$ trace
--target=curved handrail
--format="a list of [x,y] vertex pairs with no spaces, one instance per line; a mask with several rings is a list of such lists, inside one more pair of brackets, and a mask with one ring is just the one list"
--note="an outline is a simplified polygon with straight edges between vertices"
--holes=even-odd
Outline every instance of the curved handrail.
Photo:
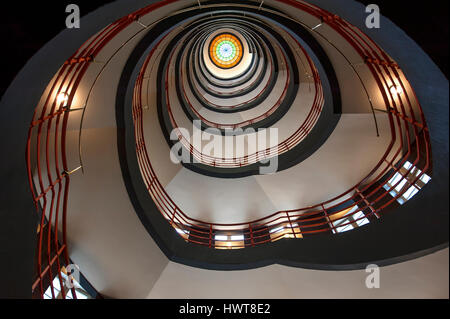
[[[234,245],[230,248],[243,248],[277,240],[289,236],[296,237],[325,232],[337,232],[335,224],[339,221],[344,221],[339,227],[351,225],[368,218],[379,218],[382,211],[402,196],[409,189],[405,187],[394,196],[388,197],[389,193],[405,181],[408,187],[413,187],[422,176],[429,171],[431,154],[428,138],[428,131],[419,102],[415,96],[422,119],[421,123],[416,121],[409,96],[404,83],[396,68],[398,67],[377,45],[366,36],[355,35],[356,31],[350,24],[342,22],[341,18],[331,15],[326,11],[308,4],[291,1],[283,1],[292,5],[296,5],[326,22],[349,42],[365,61],[387,106],[392,139],[383,157],[376,166],[363,180],[343,194],[319,204],[299,209],[278,212],[260,219],[243,223],[225,224],[211,223],[190,218],[173,202],[157,179],[149,161],[143,134],[142,112],[140,106],[140,90],[143,82],[139,76],[136,83],[133,109],[135,123],[136,149],[140,166],[150,194],[162,213],[186,241],[217,248],[214,235],[237,232],[243,236],[239,245]],[[388,80],[401,86],[412,118],[408,117],[403,100],[400,96],[397,102],[395,94],[391,92]],[[423,148],[425,153],[425,164],[420,173],[410,180],[408,176],[421,159],[419,151]],[[397,138],[396,124],[402,134],[402,123],[407,133],[411,125],[414,135],[416,149],[412,149],[412,138],[406,133],[406,144],[402,138]],[[400,174],[402,178],[386,190],[382,187],[385,184],[377,182],[389,180],[396,174]],[[401,173],[400,169],[411,156],[416,150],[416,157],[406,173]],[[289,231],[273,236],[270,230],[275,230],[281,226]],[[391,160],[387,160],[397,139],[400,143]],[[363,215],[346,223],[345,220],[363,211],[369,211]],[[359,208],[350,215],[341,213],[356,206]],[[373,176],[383,164],[387,164],[374,178]],[[394,166],[394,161],[401,155],[401,159]],[[405,155],[401,154],[404,147],[408,149]],[[301,227],[295,227],[301,222]],[[375,64],[369,64],[373,60]]]
[[[195,148],[184,136],[181,132],[173,115],[170,102],[168,85],[169,69],[166,69],[165,80],[165,92],[169,117],[173,128],[180,142],[186,149],[190,151],[197,161],[202,164],[217,167],[242,167],[254,164],[272,157],[277,156],[289,151],[301,142],[309,133],[315,124],[322,110],[324,100],[322,87],[319,74],[307,52],[296,39],[290,36],[297,44],[307,58],[311,70],[313,75],[314,84],[316,89],[312,107],[304,122],[292,135],[282,142],[275,146],[247,155],[237,158],[220,158],[205,154]],[[279,98],[275,106],[279,105],[284,98],[286,94],[289,82],[287,81],[282,94]],[[170,66],[175,51],[172,51],[169,61]],[[254,124],[253,120],[244,123],[247,125]],[[148,61],[142,68],[147,67]],[[149,55],[147,62],[151,57]]]
[[[251,119],[237,123],[231,124],[223,124],[211,121],[207,119],[198,112],[192,104],[186,93],[183,77],[183,67],[180,70],[181,86],[184,97],[188,104],[190,108],[200,120],[209,126],[214,128],[225,129],[233,129],[245,127],[245,126],[256,123],[266,118],[275,112],[281,104],[282,99],[286,96],[287,89],[289,85],[290,77],[290,72],[287,68],[286,77],[286,82],[280,97],[270,109],[263,114]],[[262,90],[256,97],[251,100],[239,105],[243,105],[247,103],[250,103],[260,97],[266,90],[272,77],[273,71],[273,67],[271,64],[271,69],[269,77],[267,82]],[[283,52],[282,55],[285,64],[287,67],[287,61]],[[198,89],[194,88],[197,90],[197,94],[199,94]],[[233,106],[232,108],[237,107]]]
[[[64,281],[61,274],[70,263],[67,241],[67,206],[71,175],[82,168],[69,169],[66,147],[66,138],[69,115],[72,111],[70,107],[74,99],[75,94],[84,76],[96,57],[111,40],[132,23],[137,21],[140,17],[158,8],[176,1],[177,0],[168,0],[153,4],[139,10],[108,25],[96,35],[90,38],[65,62],[49,85],[48,92],[42,104],[38,104],[35,109],[29,129],[26,148],[26,163],[29,186],[31,190],[36,212],[38,213],[39,219],[36,270],[36,278],[32,286],[33,297],[43,298],[45,286],[50,286],[52,298],[56,298],[56,288],[53,283],[53,279],[58,278],[60,285],[61,297],[65,299],[68,292],[64,288]],[[76,288],[71,288],[70,293],[76,299]],[[34,168],[36,172],[36,185],[34,181]],[[59,236],[61,226],[61,239]]]
[[[244,239],[230,248],[251,247],[290,236],[296,238],[312,234],[337,231],[335,222],[344,221],[339,227],[349,225],[367,218],[379,218],[384,210],[401,197],[406,191],[405,186],[392,197],[388,194],[404,183],[409,187],[414,187],[419,179],[431,170],[431,152],[428,128],[419,102],[413,90],[398,67],[378,45],[360,30],[337,16],[304,1],[277,0],[297,8],[325,22],[352,46],[368,67],[384,101],[391,129],[391,141],[385,153],[372,171],[357,184],[342,194],[317,205],[286,211],[280,211],[260,219],[243,223],[225,224],[210,223],[190,218],[170,198],[156,176],[149,160],[143,135],[142,112],[138,93],[142,88],[142,76],[137,80],[133,106],[133,119],[135,123],[136,151],[143,178],[151,196],[160,211],[185,240],[210,247],[221,248],[213,236],[224,233],[239,233]],[[105,46],[129,25],[148,13],[177,0],[167,0],[150,5],[116,21],[85,42],[66,62],[55,76],[41,105],[36,106],[29,129],[26,150],[26,163],[29,182],[36,210],[40,218],[37,253],[37,277],[32,287],[35,296],[43,298],[45,285],[50,284],[52,297],[56,297],[52,279],[57,277],[63,289],[61,270],[70,263],[67,245],[67,208],[71,174],[77,170],[70,170],[66,150],[66,138],[70,107],[81,81],[95,58]],[[403,91],[403,95],[399,96],[389,90],[392,85],[398,85]],[[354,216],[359,212],[364,212],[364,216],[346,223],[347,216]],[[386,181],[391,180],[397,173],[401,177],[385,189]],[[359,208],[350,215],[342,215],[343,211],[356,206]],[[419,118],[415,115],[412,99],[417,103]],[[419,166],[420,172],[411,178],[412,170]],[[407,160],[412,163],[408,169],[402,169]],[[58,101],[59,94],[64,94],[66,99]],[[66,298],[66,291],[61,288],[62,297]],[[394,145],[397,140],[400,144],[396,151]],[[76,299],[76,291],[72,289],[72,295]],[[282,226],[284,231],[274,232]]]

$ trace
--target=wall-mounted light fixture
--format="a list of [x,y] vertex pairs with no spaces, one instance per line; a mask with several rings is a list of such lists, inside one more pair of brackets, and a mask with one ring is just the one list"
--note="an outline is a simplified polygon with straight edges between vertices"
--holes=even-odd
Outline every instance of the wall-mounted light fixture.
[[57,100],[57,105],[63,105],[61,106],[66,107],[68,104],[69,97],[67,93],[63,92],[60,92],[57,96],[56,102]]
[[399,85],[394,85],[390,87],[390,90],[391,94],[395,96],[396,95],[402,95],[404,91],[403,92],[403,88]]

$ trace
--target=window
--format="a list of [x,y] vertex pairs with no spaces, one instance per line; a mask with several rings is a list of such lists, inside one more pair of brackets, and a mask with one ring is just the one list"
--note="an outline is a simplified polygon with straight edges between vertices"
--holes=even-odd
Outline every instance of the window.
[[[329,218],[336,220],[332,222],[335,230],[333,231],[336,233],[342,233],[367,224],[370,222],[369,220],[356,204],[350,209],[345,210],[341,213],[336,214]],[[348,216],[344,219],[343,216]]]
[[217,234],[214,236],[215,242],[215,247],[218,249],[231,249],[244,248],[245,244],[245,238],[243,234],[235,234],[231,235],[223,234]]
[[[340,233],[345,232],[351,230],[355,228],[351,222],[351,220],[349,219],[343,219],[339,222],[334,224],[336,228],[335,227],[335,232]],[[336,226],[341,224],[348,224],[343,226],[337,227]]]
[[286,223],[280,226],[271,225],[273,226],[271,227],[276,227],[269,230],[270,238],[274,241],[284,238],[303,238],[300,227],[299,227],[298,223],[292,223],[286,222]]
[[271,233],[271,234],[280,232],[284,230],[284,226],[281,226],[270,230],[269,233]]
[[181,235],[188,235],[189,233],[189,231],[180,229],[178,228],[176,228],[177,233],[179,233]]
[[[76,291],[76,299],[92,299],[89,295],[81,286],[75,279],[73,279],[74,287]],[[61,284],[58,276],[56,276],[53,281],[53,288],[55,299],[62,299]],[[63,272],[61,272],[62,284],[66,294],[66,299],[74,299],[73,297],[72,290],[67,288],[64,283],[68,280],[67,275]],[[44,294],[44,299],[52,299],[52,289],[50,285]]]
[[224,69],[228,69],[233,67],[240,63],[242,59],[243,55],[243,46],[239,38],[232,34],[225,33],[217,36],[212,40],[209,49],[209,53],[211,61],[217,66]]
[[216,241],[226,241],[228,240],[228,236],[222,235],[216,235],[215,238]]
[[[410,162],[406,161],[400,171],[395,173],[393,177],[383,186],[386,191],[389,191],[390,195],[395,198],[399,196],[396,201],[402,205],[416,195],[422,187],[423,188],[431,179],[431,177],[424,173]],[[407,183],[416,179],[420,174],[421,176],[414,186]],[[405,190],[404,190],[407,185],[411,185]],[[391,190],[390,189],[395,186],[395,188]]]
[[177,227],[179,226],[184,227],[180,225],[176,225],[178,226],[174,226],[176,231],[183,239],[188,240],[190,233],[190,231],[185,229],[179,228]]
[[236,236],[231,236],[231,240],[234,241],[243,241],[244,239],[244,235],[234,235]]
[[358,226],[359,227],[360,227],[369,223],[370,222],[369,219],[366,218],[363,212],[360,211],[353,215],[353,218]]

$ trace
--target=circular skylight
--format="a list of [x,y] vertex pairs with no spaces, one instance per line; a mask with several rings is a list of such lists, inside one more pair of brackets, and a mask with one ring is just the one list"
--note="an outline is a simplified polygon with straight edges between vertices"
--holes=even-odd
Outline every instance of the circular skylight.
[[241,41],[235,36],[228,33],[217,35],[212,41],[209,48],[210,57],[213,63],[218,67],[226,69],[231,68],[237,65],[242,59],[243,53],[243,49]]

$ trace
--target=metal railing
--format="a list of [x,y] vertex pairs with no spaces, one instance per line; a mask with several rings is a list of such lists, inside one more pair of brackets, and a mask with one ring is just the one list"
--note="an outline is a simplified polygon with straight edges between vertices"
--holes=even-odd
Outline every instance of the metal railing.
[[[168,112],[172,126],[180,142],[194,157],[199,163],[216,167],[242,167],[254,164],[287,152],[296,146],[307,136],[314,126],[318,119],[322,110],[324,101],[323,90],[318,72],[309,56],[304,48],[300,45],[296,39],[292,37],[304,53],[307,58],[312,73],[315,89],[315,94],[312,106],[305,120],[299,128],[289,137],[278,145],[237,158],[220,158],[205,154],[192,145],[190,141],[182,134],[173,115],[169,95],[169,87],[168,83],[169,69],[166,70],[165,81],[165,93]],[[282,102],[286,94],[289,83],[289,74],[288,72],[287,80],[282,94],[272,108],[262,115],[254,119],[233,125],[230,127],[223,127],[235,129],[246,125],[250,125],[272,114],[275,110]],[[150,54],[142,69],[144,73],[151,58]],[[221,126],[217,123],[207,121],[206,123],[214,127]],[[169,58],[169,66],[173,56],[174,50]],[[136,101],[136,103],[141,103],[141,101]],[[141,86],[138,90],[142,90]]]
[[[397,64],[391,60],[383,50],[360,30],[346,22],[339,17],[307,3],[292,1],[283,1],[313,15],[329,25],[351,45],[365,63],[377,85],[386,107],[391,131],[391,141],[382,158],[366,177],[341,195],[316,205],[294,210],[280,211],[261,219],[243,223],[226,224],[210,223],[191,218],[179,208],[166,192],[154,172],[147,153],[143,132],[141,97],[142,83],[142,73],[137,79],[134,98],[133,111],[135,124],[136,150],[141,171],[150,195],[163,215],[176,230],[186,241],[214,248],[238,248],[251,247],[285,238],[297,238],[320,233],[338,233],[343,227],[350,226],[354,227],[372,219],[379,219],[383,210],[397,201],[411,187],[417,187],[416,183],[431,170],[431,153],[427,126],[419,103],[414,93],[409,97],[407,80],[402,77]],[[242,161],[250,164],[250,157],[242,159],[233,158],[224,163],[222,159],[202,154],[191,146],[180,132],[178,138],[197,160],[204,164],[227,167],[242,166]],[[412,165],[395,184],[386,189],[386,183],[399,173],[406,161],[413,161]],[[254,161],[259,161],[281,153],[264,152],[260,155],[254,155]],[[420,118],[416,119],[412,99],[416,102]],[[410,177],[411,170],[420,167],[420,174]],[[145,70],[151,58],[151,53],[141,70]],[[401,185],[401,189],[393,196],[393,191]],[[290,147],[285,147],[280,151],[287,151]],[[399,144],[398,148],[394,149],[395,142]],[[171,123],[176,127],[176,121]],[[168,94],[166,82],[166,95]]]
[[[287,90],[289,85],[290,77],[290,73],[284,53],[280,50],[284,61],[284,65],[286,65],[286,79],[284,87],[280,97],[270,109],[263,114],[251,119],[237,123],[231,124],[223,124],[211,121],[207,119],[198,112],[192,104],[186,93],[183,77],[183,67],[180,71],[181,86],[184,97],[188,105],[192,112],[203,122],[209,126],[214,128],[225,129],[235,129],[244,127],[258,122],[268,117],[276,111],[281,104],[286,95]],[[273,73],[273,66],[271,61],[271,69],[269,77],[267,82],[260,92],[253,98],[245,102],[238,105],[228,106],[224,107],[215,105],[210,103],[205,99],[206,102],[211,105],[220,109],[221,108],[232,109],[251,103],[260,97],[267,89],[270,83],[269,83]],[[194,88],[196,91],[198,96],[202,96],[198,90],[194,84]],[[168,79],[166,77],[166,83],[168,83]],[[168,95],[166,98],[169,99]]]
[[[406,192],[408,186],[414,187],[424,174],[431,172],[431,153],[428,130],[423,113],[412,88],[408,94],[409,85],[396,64],[369,38],[362,32],[342,19],[312,5],[299,1],[279,0],[304,11],[324,21],[346,40],[360,56],[371,73],[383,98],[390,125],[392,139],[384,155],[374,169],[356,185],[341,195],[317,205],[299,209],[277,212],[262,219],[236,224],[215,224],[193,219],[183,212],[168,195],[159,181],[150,163],[143,134],[142,109],[139,93],[142,88],[142,75],[137,79],[133,107],[133,119],[135,124],[136,150],[141,171],[150,195],[162,214],[186,241],[214,248],[238,248],[251,247],[288,237],[295,238],[326,232],[334,233],[339,231],[338,227],[357,224],[367,218],[379,218],[384,210],[390,206]],[[75,299],[77,295],[75,288],[67,289],[64,284],[63,271],[70,263],[67,239],[67,215],[71,175],[81,171],[82,165],[75,168],[70,167],[67,155],[67,130],[70,114],[75,111],[70,107],[82,80],[88,70],[104,47],[128,26],[154,10],[177,0],[167,0],[150,5],[116,21],[91,38],[67,60],[58,72],[50,85],[42,104],[37,105],[30,125],[26,150],[26,163],[30,187],[38,216],[40,220],[37,231],[36,272],[32,289],[34,297],[42,298],[48,287],[53,298],[58,296],[53,281],[58,278],[62,298],[66,298],[69,291]],[[386,181],[390,180],[398,174],[402,177],[386,189]],[[262,156],[254,155],[255,160],[259,161],[279,153],[269,153]],[[419,115],[417,119],[413,107],[413,100],[417,102]],[[315,102],[320,106],[320,83],[316,83],[319,94]],[[392,90],[392,85],[404,91],[402,96]],[[352,216],[357,216],[357,212],[363,212],[364,216],[345,221]],[[411,168],[403,169],[406,160],[412,163]],[[406,184],[392,197],[392,192],[402,184]],[[411,172],[415,168],[420,168],[420,173],[413,176]],[[282,150],[288,151],[291,144],[281,145]],[[400,144],[397,149],[393,149],[396,142]],[[356,205],[358,210],[351,211]],[[344,213],[350,211],[351,215]]]
[[[69,167],[69,163],[66,150],[67,146],[67,131],[69,116],[72,112],[84,110],[71,108],[77,89],[90,66],[96,63],[95,59],[108,43],[129,25],[137,21],[141,17],[158,8],[177,1],[173,0],[168,0],[150,5],[111,24],[85,42],[64,64],[57,73],[49,87],[43,102],[36,107],[29,129],[26,151],[26,163],[30,187],[38,216],[40,220],[37,231],[38,240],[36,258],[36,270],[32,287],[33,297],[42,299],[48,287],[52,298],[60,297],[64,299],[69,293],[76,299],[77,294],[75,288],[67,289],[64,279],[66,268],[71,264],[67,246],[67,209],[71,175],[82,170],[82,166],[73,169]],[[55,287],[53,283],[55,277],[59,282],[59,287]],[[68,278],[73,282],[73,277]]]

